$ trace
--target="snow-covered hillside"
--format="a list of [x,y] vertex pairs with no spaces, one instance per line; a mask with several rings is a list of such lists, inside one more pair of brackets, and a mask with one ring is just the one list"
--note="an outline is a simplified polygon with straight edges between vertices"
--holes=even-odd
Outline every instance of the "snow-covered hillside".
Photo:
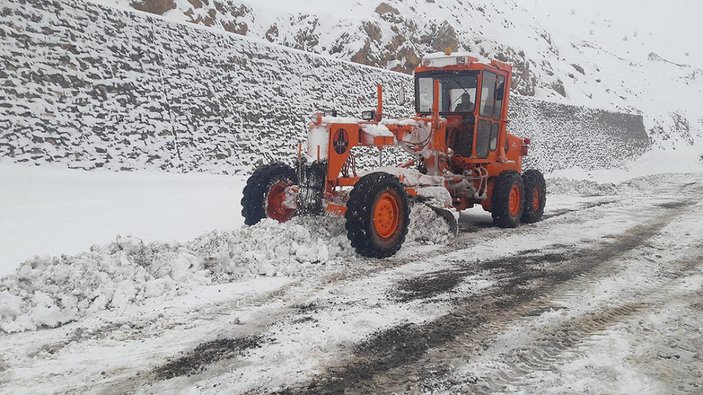
[[217,0],[99,0],[103,3],[153,12],[175,20],[192,22],[300,49],[409,73],[424,54],[449,47],[466,50],[509,61],[516,67],[515,90],[520,94],[562,102],[644,114],[647,129],[655,142],[665,148],[694,143],[703,136],[703,112],[697,102],[703,95],[703,52],[695,39],[703,33],[696,19],[703,10],[703,6],[690,0],[675,0],[664,6],[652,1],[592,2],[489,0],[464,1],[448,0],[373,0],[309,1],[247,0],[234,2]]
[[[304,138],[307,117],[315,110],[337,108],[342,116],[356,116],[375,105],[374,84],[382,81],[391,100],[399,88],[412,91],[412,76],[361,65],[164,18],[129,10],[125,11],[80,0],[65,0],[48,4],[40,0],[11,3],[0,9],[0,51],[0,64],[0,125],[5,129],[0,142],[0,156],[27,163],[60,163],[73,168],[118,170],[155,169],[180,172],[247,173],[261,161],[293,159],[296,143]],[[533,140],[526,165],[548,171],[579,165],[588,169],[621,166],[624,160],[635,158],[651,145],[640,116],[543,101],[514,94],[510,104],[510,131]],[[389,117],[413,114],[412,103],[402,107],[387,99],[383,110]]]

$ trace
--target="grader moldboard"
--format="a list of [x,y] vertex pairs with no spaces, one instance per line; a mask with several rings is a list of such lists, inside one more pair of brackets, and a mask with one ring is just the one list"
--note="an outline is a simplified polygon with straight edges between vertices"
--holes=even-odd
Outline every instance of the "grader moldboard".
[[[415,70],[415,96],[416,116],[402,120],[383,120],[382,87],[378,86],[377,110],[364,112],[361,120],[343,118],[317,113],[309,126],[306,153],[300,144],[295,169],[281,162],[260,166],[248,180],[243,192],[242,213],[248,226],[268,217],[284,223],[297,214],[319,214],[325,212],[345,216],[348,237],[356,251],[363,256],[381,258],[392,256],[401,248],[408,230],[410,201],[414,200],[428,205],[449,222],[451,229],[457,232],[459,212],[478,204],[491,213],[494,224],[504,228],[516,227],[520,222],[531,223],[541,220],[546,200],[546,187],[543,175],[537,170],[522,171],[522,157],[527,154],[530,141],[510,134],[506,130],[512,72],[511,65],[496,60],[479,62],[478,58],[466,53],[454,53],[447,51],[426,56]],[[363,175],[357,173],[355,147],[378,147],[380,156],[383,148],[400,146],[415,158],[400,166],[379,168]]]

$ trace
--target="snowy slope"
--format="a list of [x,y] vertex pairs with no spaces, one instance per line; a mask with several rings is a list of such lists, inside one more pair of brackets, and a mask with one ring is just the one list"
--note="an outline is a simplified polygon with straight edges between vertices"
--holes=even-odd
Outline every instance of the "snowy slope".
[[553,0],[523,1],[525,7],[546,21],[545,25],[561,34],[576,40],[586,38],[628,58],[647,58],[652,51],[678,64],[696,65],[700,68],[703,64],[703,49],[697,43],[701,29],[698,18],[703,10],[703,5],[694,0],[675,0],[665,3],[654,0],[622,0],[618,1],[600,0],[592,0],[587,3],[574,1]]
[[[305,137],[305,123],[312,111],[336,107],[343,116],[355,116],[374,106],[374,85],[380,81],[386,88],[385,112],[390,117],[413,114],[411,102],[403,108],[393,104],[394,92],[402,87],[411,92],[412,76],[339,60],[189,24],[174,22],[131,10],[123,11],[78,0],[66,0],[49,4],[36,0],[10,4],[0,10],[0,33],[7,37],[0,41],[0,62],[7,71],[0,73],[0,125],[6,128],[0,140],[0,156],[27,163],[61,163],[73,168],[121,170],[150,169],[223,173],[247,173],[261,161],[292,160],[297,142]],[[538,100],[514,94],[510,109],[510,131],[533,140],[527,165],[547,171],[578,165],[590,169],[618,166],[625,160],[635,157],[651,146],[641,117]]]
[[400,1],[348,0],[329,2],[280,1],[274,0],[233,2],[172,0],[154,1],[100,0],[104,3],[154,12],[176,20],[188,21],[258,38],[296,48],[381,67],[408,72],[417,64],[422,54],[450,47],[467,50],[510,61],[516,66],[515,88],[518,93],[561,102],[640,113],[644,115],[647,128],[655,143],[667,148],[685,144],[690,145],[703,134],[703,114],[698,103],[703,94],[703,54],[696,40],[703,32],[696,18],[703,10],[701,5],[690,0],[676,0],[664,6],[653,1],[589,2],[486,0],[463,2],[448,0],[427,1],[421,0]]

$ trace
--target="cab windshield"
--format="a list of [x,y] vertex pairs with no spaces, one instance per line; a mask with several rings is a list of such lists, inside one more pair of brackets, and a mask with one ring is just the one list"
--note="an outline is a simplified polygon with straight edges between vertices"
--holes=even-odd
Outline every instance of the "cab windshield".
[[440,85],[440,92],[439,113],[469,113],[474,111],[475,105],[477,80],[478,72],[464,72],[438,72],[417,74],[415,81],[416,107],[416,112],[420,114],[427,114],[432,112],[433,102],[433,85],[434,81],[439,81]]

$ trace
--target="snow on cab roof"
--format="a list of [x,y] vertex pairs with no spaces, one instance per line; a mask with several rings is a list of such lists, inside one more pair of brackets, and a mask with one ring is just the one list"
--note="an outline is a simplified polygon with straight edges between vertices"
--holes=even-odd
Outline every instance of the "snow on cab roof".
[[423,58],[423,60],[429,60],[444,59],[462,57],[471,57],[476,58],[479,62],[484,63],[490,63],[490,60],[479,54],[470,52],[464,52],[451,52],[450,56],[443,52],[437,52],[426,54]]

